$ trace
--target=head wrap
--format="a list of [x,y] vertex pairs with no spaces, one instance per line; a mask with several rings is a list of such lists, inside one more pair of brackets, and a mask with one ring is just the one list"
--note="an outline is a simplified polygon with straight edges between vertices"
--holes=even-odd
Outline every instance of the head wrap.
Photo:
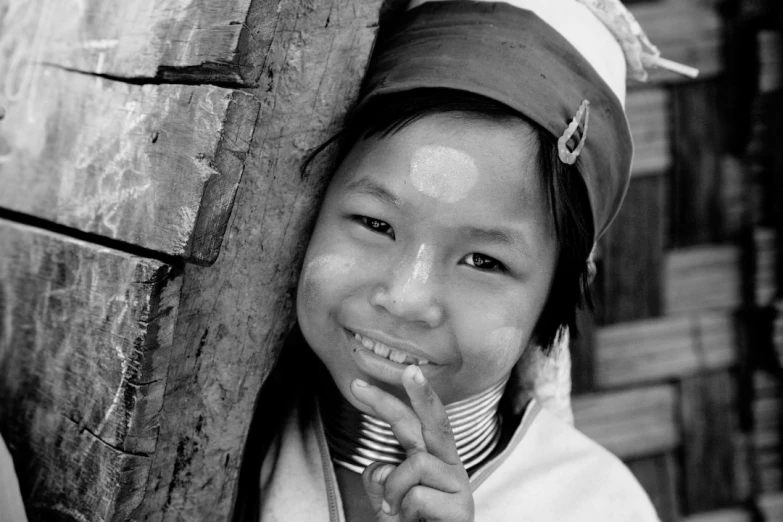
[[[539,125],[557,140],[562,136],[585,100],[589,103],[589,124],[585,133],[585,118],[579,120],[572,135],[568,136],[568,148],[573,152],[583,140],[584,147],[574,162],[586,185],[591,206],[596,239],[603,233],[617,212],[628,187],[633,146],[620,95],[624,96],[624,62],[617,43],[606,51],[609,55],[620,52],[622,82],[612,81],[613,89],[591,63],[559,30],[571,35],[585,32],[574,25],[574,14],[562,13],[564,20],[557,30],[532,11],[503,3],[452,1],[424,3],[404,13],[394,30],[382,33],[373,54],[360,97],[359,108],[379,96],[421,88],[448,88],[478,94],[502,103]],[[592,32],[600,35],[599,42],[605,40],[606,29],[601,27]],[[537,0],[538,4],[564,4],[561,0]],[[613,68],[597,64],[608,79]],[[603,57],[600,53],[593,53],[595,61]],[[588,40],[570,37],[577,42]]]

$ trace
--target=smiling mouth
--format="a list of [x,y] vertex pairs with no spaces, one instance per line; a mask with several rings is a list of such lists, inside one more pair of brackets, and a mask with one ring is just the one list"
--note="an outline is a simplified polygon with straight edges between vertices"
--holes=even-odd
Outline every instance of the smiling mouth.
[[399,364],[413,364],[421,366],[430,362],[425,359],[418,359],[404,352],[392,348],[376,340],[362,336],[357,333],[353,333],[355,339],[359,341],[362,346],[379,356]]

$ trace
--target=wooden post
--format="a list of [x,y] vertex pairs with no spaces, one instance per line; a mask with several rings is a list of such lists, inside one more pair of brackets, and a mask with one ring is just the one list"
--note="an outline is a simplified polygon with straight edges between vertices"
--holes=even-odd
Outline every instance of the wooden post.
[[32,0],[11,6],[0,0],[0,104],[8,114],[0,124],[0,306],[0,428],[16,461],[30,520],[229,520],[243,455],[256,449],[246,436],[258,393],[293,319],[292,300],[308,233],[329,173],[331,154],[319,156],[306,176],[299,173],[305,156],[334,133],[347,107],[355,99],[377,29],[381,0],[171,0],[59,2]]

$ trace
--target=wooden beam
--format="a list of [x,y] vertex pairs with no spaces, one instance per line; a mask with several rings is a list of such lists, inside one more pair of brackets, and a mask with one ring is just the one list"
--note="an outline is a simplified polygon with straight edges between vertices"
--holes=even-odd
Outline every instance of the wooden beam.
[[622,459],[629,459],[666,452],[675,449],[680,443],[679,430],[676,421],[677,400],[675,387],[668,385],[654,386],[614,392],[605,392],[574,397],[572,402],[576,427],[586,435],[606,448]]
[[356,97],[376,33],[380,0],[317,0],[311,1],[281,0],[272,18],[249,19],[248,25],[261,31],[260,39],[271,42],[266,53],[252,59],[262,60],[265,84],[250,93],[261,102],[260,126],[254,133],[233,212],[218,260],[209,268],[186,265],[181,304],[160,425],[159,447],[153,456],[145,499],[131,518],[148,522],[190,520],[229,521],[235,500],[240,467],[246,455],[259,451],[256,440],[246,439],[260,388],[270,371],[294,319],[293,297],[312,222],[331,171],[331,151],[319,156],[304,176],[299,173],[305,155],[335,133],[345,111]]
[[671,139],[673,146],[673,166],[670,185],[671,217],[670,227],[671,245],[677,247],[686,247],[698,244],[723,241],[727,239],[725,212],[723,208],[723,188],[722,159],[725,152],[726,115],[721,109],[721,85],[716,79],[676,85],[672,87],[673,126]]
[[753,514],[748,509],[734,508],[729,509],[718,510],[695,514],[683,518],[683,522],[754,522]]
[[783,493],[777,491],[764,494],[758,500],[758,505],[761,513],[765,520],[770,522],[774,521],[783,520]]
[[[0,45],[4,50],[3,56],[12,62],[13,80],[17,87],[24,87],[27,74],[39,64],[49,64],[82,72],[136,80],[220,82],[249,85],[257,80],[258,69],[245,59],[249,28],[246,23],[251,0],[137,0],[130,2],[119,0],[85,0],[78,2],[63,2],[44,0],[30,0],[7,8],[0,22]],[[253,41],[254,45],[263,45],[264,41]],[[4,78],[9,70],[1,68]]]
[[661,314],[661,280],[662,274],[664,198],[665,178],[660,176],[632,177],[625,202],[616,219],[600,242],[600,255],[599,272],[594,283],[597,296],[597,323],[605,325],[654,317]]
[[689,479],[684,483],[686,512],[694,513],[728,507],[746,499],[736,497],[735,474],[726,472],[735,468],[734,436],[738,431],[736,383],[732,375],[725,372],[690,377],[681,381],[681,415],[684,464],[683,474]]
[[30,520],[125,520],[142,501],[150,466],[150,455],[156,451],[159,417],[162,406],[181,282],[167,265],[0,219],[0,428],[17,462],[22,491]]
[[626,100],[626,111],[634,144],[634,154],[632,166],[632,176],[657,175],[665,173],[671,165],[670,134],[670,104],[668,92],[660,87],[628,90]]
[[740,285],[739,249],[732,246],[709,245],[671,251],[665,256],[664,297],[664,312],[671,315],[708,310],[732,310],[741,303]]
[[[202,264],[210,264],[216,257],[244,165],[259,108],[258,100],[247,93],[211,86],[163,85],[135,85],[49,68],[29,66],[32,84],[6,107],[6,117],[0,124],[0,207]],[[4,79],[7,88],[14,77]],[[0,70],[9,65],[0,63]]]
[[691,317],[680,315],[648,320],[623,323],[599,328],[596,333],[596,385],[600,388],[628,385],[634,385],[689,376],[706,370],[727,369],[737,361],[732,315],[724,313],[705,313]]

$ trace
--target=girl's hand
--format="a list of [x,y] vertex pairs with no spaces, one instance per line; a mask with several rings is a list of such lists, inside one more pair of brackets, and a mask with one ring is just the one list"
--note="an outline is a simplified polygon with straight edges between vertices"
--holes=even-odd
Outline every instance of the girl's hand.
[[351,388],[355,397],[369,408],[376,416],[389,424],[396,437],[407,453],[407,459],[397,466],[377,462],[367,467],[361,478],[378,522],[416,522],[420,521],[469,522],[474,521],[474,504],[468,476],[458,455],[456,445],[444,406],[417,366],[411,365],[403,372],[402,380],[413,409],[383,390],[358,380],[353,381]]

